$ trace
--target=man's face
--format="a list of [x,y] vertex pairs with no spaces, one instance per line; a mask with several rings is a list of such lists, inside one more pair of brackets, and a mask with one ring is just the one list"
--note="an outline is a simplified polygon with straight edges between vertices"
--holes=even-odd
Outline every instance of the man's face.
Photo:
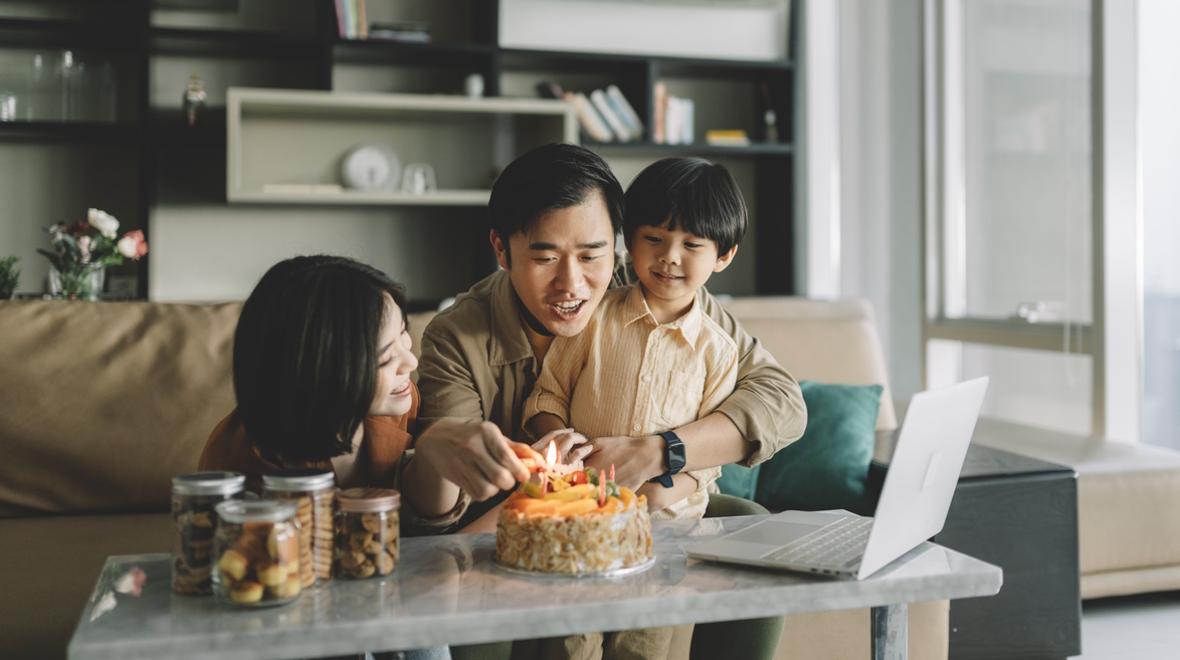
[[[552,211],[540,217],[528,232],[519,232],[509,237],[507,246],[501,237],[493,231],[491,238],[500,265],[508,271],[515,291],[528,311],[552,334],[560,336],[574,336],[586,327],[610,282],[614,266],[614,238],[609,213],[600,193],[595,190],[579,205]],[[510,264],[504,247],[510,247],[511,260]]]

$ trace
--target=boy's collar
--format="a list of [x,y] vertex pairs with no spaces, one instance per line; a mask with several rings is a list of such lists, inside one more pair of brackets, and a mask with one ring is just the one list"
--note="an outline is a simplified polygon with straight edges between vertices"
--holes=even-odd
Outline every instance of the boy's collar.
[[648,304],[641,284],[637,283],[632,285],[626,296],[624,303],[624,327],[642,319],[650,319],[650,323],[655,326],[662,326],[677,330],[689,345],[695,349],[703,321],[703,313],[700,298],[703,293],[699,289],[694,296],[692,305],[686,313],[673,321],[661,325],[655,317]]

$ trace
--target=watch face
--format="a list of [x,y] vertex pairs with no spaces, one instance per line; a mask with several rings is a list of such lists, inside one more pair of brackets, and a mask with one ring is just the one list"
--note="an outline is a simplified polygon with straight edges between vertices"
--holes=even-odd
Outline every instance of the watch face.
[[375,145],[361,145],[348,152],[343,159],[341,169],[342,182],[346,187],[362,190],[379,190],[385,188],[395,178],[396,158],[383,149]]

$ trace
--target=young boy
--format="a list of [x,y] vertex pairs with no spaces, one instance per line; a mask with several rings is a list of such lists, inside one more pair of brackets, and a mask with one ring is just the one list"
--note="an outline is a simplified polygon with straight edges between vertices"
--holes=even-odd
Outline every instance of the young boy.
[[[525,427],[537,438],[552,430],[570,427],[587,437],[658,434],[706,416],[733,392],[737,379],[738,355],[735,341],[701,310],[698,295],[711,275],[729,266],[747,226],[747,210],[737,185],[724,167],[696,158],[666,158],[644,169],[626,191],[623,233],[639,283],[608,291],[589,326],[575,337],[557,337],[550,348],[537,383],[524,408]],[[654,519],[703,518],[708,501],[708,487],[720,476],[720,467],[672,475],[670,479],[645,484],[639,492],[646,494]],[[643,657],[665,657],[672,629],[650,629],[617,634],[633,637],[628,646],[643,648]],[[612,639],[606,644],[609,656],[612,646],[627,640]]]

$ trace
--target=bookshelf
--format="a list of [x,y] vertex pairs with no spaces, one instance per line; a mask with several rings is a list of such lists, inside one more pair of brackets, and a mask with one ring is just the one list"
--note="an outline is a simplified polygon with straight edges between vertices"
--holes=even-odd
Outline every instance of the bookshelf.
[[[128,228],[143,228],[153,249],[143,261],[113,274],[134,277],[136,296],[172,298],[174,250],[153,240],[172,241],[176,226],[197,214],[262,225],[275,215],[334,218],[322,223],[377,222],[383,216],[396,226],[445,225],[447,237],[465,244],[460,257],[478,263],[464,278],[481,276],[495,266],[487,252],[484,207],[495,168],[540,139],[579,142],[603,154],[625,185],[644,165],[665,156],[701,156],[727,165],[739,180],[751,211],[752,227],[738,262],[718,278],[714,291],[736,295],[793,293],[795,61],[788,57],[754,61],[656,54],[575,52],[500,46],[499,1],[407,2],[366,0],[370,22],[416,21],[430,26],[430,43],[341,38],[333,1],[249,0],[235,12],[164,9],[150,0],[120,0],[97,10],[91,3],[0,0],[0,57],[72,48],[91,61],[109,61],[115,72],[119,108],[112,121],[53,119],[0,122],[0,142],[51,155],[62,149],[81,161],[95,160],[88,150],[117,154],[110,164],[134,189],[108,193],[80,184],[65,183],[55,201],[30,203],[35,219],[2,220],[32,225],[0,230],[21,248],[22,265],[29,273],[18,290],[35,291],[41,227],[89,205],[108,209]],[[301,117],[309,134],[330,133],[358,119],[367,127],[387,123],[433,135],[448,126],[446,116],[466,116],[465,130],[482,133],[475,162],[467,168],[447,164],[461,161],[465,149],[449,142],[429,157],[440,177],[434,193],[263,191],[261,178],[233,180],[245,154],[235,154],[234,130],[250,131],[251,119]],[[565,103],[539,99],[534,87],[544,79],[584,93],[616,84],[647,129],[638,141],[597,143],[579,134]],[[656,144],[650,137],[656,111],[651,90],[661,80],[676,95],[695,99],[696,129],[693,144]],[[304,100],[306,113],[260,102],[274,90],[357,103],[370,96],[397,104],[413,97],[435,97],[417,115],[405,107],[351,110]],[[393,273],[422,293],[415,305],[428,307],[448,287],[460,291],[465,282],[435,277],[426,261],[420,274]],[[188,127],[178,101],[190,72],[201,72],[209,97],[197,126]],[[705,129],[745,130],[752,142],[746,146],[706,145]],[[484,79],[484,99],[462,98],[463,80],[473,72]],[[761,120],[768,103],[777,115],[778,139],[766,141]],[[251,88],[245,108],[235,108],[228,89]],[[328,182],[330,153],[323,150],[315,181]],[[403,165],[430,154],[398,154]],[[0,188],[7,197],[24,194],[20,188]],[[292,140],[282,153],[296,153],[299,140]],[[423,240],[422,251],[439,242],[438,237]],[[393,118],[378,121],[374,115],[388,110]],[[196,297],[187,289],[174,300]],[[44,188],[63,185],[47,179]]]

